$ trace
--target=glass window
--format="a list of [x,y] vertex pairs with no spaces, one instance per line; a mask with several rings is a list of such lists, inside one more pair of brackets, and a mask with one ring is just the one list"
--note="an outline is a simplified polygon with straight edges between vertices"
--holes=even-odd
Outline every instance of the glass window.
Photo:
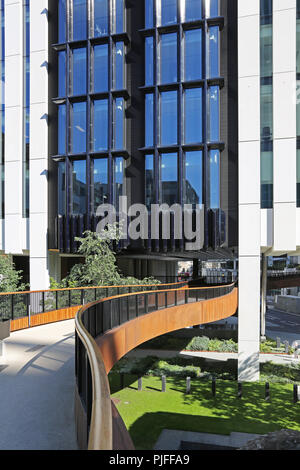
[[97,37],[103,36],[108,34],[108,0],[94,0],[94,36]]
[[268,143],[262,144],[261,155],[261,207],[265,209],[273,207],[273,150],[272,142]]
[[296,177],[297,187],[297,207],[300,207],[300,151],[298,148],[297,150],[297,168],[296,173],[297,179]]
[[220,73],[219,70],[219,28],[218,26],[214,26],[209,28],[209,75],[211,78],[214,77],[218,77]]
[[86,39],[87,37],[87,0],[73,0],[73,40],[79,40]]
[[177,82],[177,33],[171,33],[169,34],[162,34],[160,37],[160,83],[166,83]]
[[154,16],[154,7],[153,0],[145,0],[145,28],[152,28],[154,25],[154,20],[153,22]]
[[108,90],[108,44],[102,44],[94,46],[94,92],[104,92]]
[[196,80],[202,78],[202,29],[193,29],[185,32],[185,56],[184,60],[185,80]]
[[158,20],[158,24],[162,25],[166,25],[176,23],[177,21],[177,0],[162,0],[158,3],[157,14]]
[[66,105],[64,104],[58,106],[58,155],[62,155],[66,154]]
[[119,208],[119,197],[120,197],[124,195],[124,161],[123,157],[116,157],[114,160],[114,202],[116,211],[118,212]]
[[154,58],[153,41],[153,37],[146,37],[145,40],[145,85],[153,85],[154,79]]
[[65,162],[59,162],[58,165],[58,214],[61,215],[65,215],[66,213],[66,179]]
[[93,190],[92,193],[94,212],[96,212],[98,207],[99,206],[108,202],[108,161],[106,157],[101,159],[93,159],[92,182],[92,186]]
[[117,42],[115,45],[114,69],[114,88],[118,90],[120,89],[124,89],[125,87],[125,56],[124,58],[125,52],[125,47],[123,42]]
[[184,200],[186,204],[202,204],[202,191],[203,185],[202,181],[203,175],[203,164],[202,151],[192,151],[190,152],[186,152],[185,157],[185,189]]
[[200,0],[185,0],[185,21],[192,21],[197,20],[202,18],[202,1]]
[[272,85],[262,85],[261,88],[261,137],[262,141],[267,141],[272,140],[273,136],[273,89]]
[[185,113],[184,111],[185,119],[185,140],[184,138],[185,143],[195,143],[202,142],[202,89],[200,88],[185,89]]
[[151,204],[155,204],[155,198],[154,177],[154,160],[153,155],[145,155],[145,203],[149,211],[151,208]]
[[86,152],[86,102],[79,102],[73,104],[72,109],[73,107],[72,120],[72,153],[79,153]]
[[72,77],[73,89],[72,91],[73,95],[81,95],[86,94],[87,90],[87,84],[86,80],[87,72],[87,59],[86,48],[79,48],[72,51]]
[[177,153],[171,153],[167,154],[162,154],[160,160],[160,185],[161,189],[160,200],[161,204],[165,203],[171,206],[172,205],[178,202],[178,173],[177,166],[178,168],[177,159]]
[[72,195],[72,211],[74,215],[82,214],[86,214],[86,160],[77,160],[72,162],[73,166],[73,170],[72,187],[73,190]]
[[215,17],[219,16],[219,0],[206,0],[207,7],[208,11],[207,16],[210,17]]
[[108,149],[108,102],[107,98],[102,100],[95,100],[94,103],[93,136],[93,151],[103,151]]
[[61,43],[65,43],[66,41],[66,19],[67,15],[66,10],[66,4],[67,0],[59,0],[58,9],[58,42]]
[[149,147],[153,146],[154,138],[154,97],[152,93],[150,95],[150,93],[145,95],[145,147]]
[[273,61],[272,57],[273,53],[272,39],[273,31],[272,24],[262,24],[260,30],[260,71],[261,77],[271,77],[273,72]]
[[209,90],[209,139],[212,143],[220,140],[220,127],[219,104],[219,86],[212,86]]
[[210,209],[216,209],[220,208],[220,154],[219,150],[212,150],[209,152],[210,166]]
[[66,96],[66,52],[64,51],[59,51],[58,56],[58,96],[62,97]]
[[161,93],[160,106],[160,143],[165,146],[170,145],[177,144],[178,140],[178,133],[177,128],[178,124],[177,119],[177,91],[169,91]]
[[115,100],[114,113],[114,149],[122,149],[126,146],[124,144],[125,136],[124,127],[125,123],[124,116],[125,109],[124,108],[124,99],[122,98],[116,98]]
[[114,9],[115,7],[114,16],[114,29],[115,33],[123,33],[124,31],[125,12],[124,9],[124,0],[114,0]]

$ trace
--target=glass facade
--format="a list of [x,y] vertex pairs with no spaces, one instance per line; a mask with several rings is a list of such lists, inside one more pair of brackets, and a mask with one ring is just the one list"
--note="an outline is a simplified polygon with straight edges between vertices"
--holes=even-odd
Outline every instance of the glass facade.
[[260,75],[261,87],[260,91],[261,105],[260,109],[261,113],[261,119],[260,123],[261,129],[261,207],[264,209],[273,207],[273,58],[273,33],[272,16],[273,0],[260,0],[260,8],[261,12],[260,25]]
[[[121,0],[59,0],[58,5],[58,47],[54,46],[57,51],[58,72],[58,96],[53,100],[57,105],[57,157],[61,160],[58,166],[58,210],[60,214],[68,216],[90,214],[102,203],[116,203],[115,198],[124,188],[123,174],[125,165],[126,147],[126,101],[127,97],[126,84],[126,44],[124,38],[126,27],[126,15],[125,2]],[[121,155],[114,156],[115,150]],[[115,34],[121,34],[120,40]]]
[[[145,29],[144,34],[145,50],[145,145],[146,201],[159,202],[172,201],[198,203],[204,204],[209,208],[220,208],[220,161],[222,147],[220,125],[220,90],[223,85],[220,75],[220,29],[222,22],[219,16],[219,1],[186,0],[183,2],[175,0],[145,0]],[[203,183],[206,179],[209,183],[207,187]],[[150,155],[150,148],[155,150]],[[201,178],[198,182],[194,178]]]
[[[223,22],[219,15],[219,2],[199,0],[145,0],[144,18],[140,25],[144,40],[144,73],[137,74],[132,82],[132,69],[130,39],[125,26],[133,22],[133,18],[127,18],[125,0],[60,0],[58,6],[58,37],[56,46],[58,57],[58,94],[57,99],[58,149],[56,157],[61,160],[58,171],[60,197],[59,209],[64,215],[83,214],[94,211],[101,202],[114,203],[117,209],[119,195],[124,193],[126,160],[132,150],[132,141],[140,141],[138,150],[145,160],[145,204],[164,202],[171,204],[185,201],[190,204],[204,204],[209,208],[220,208],[220,162],[224,145],[221,141],[220,124],[220,90],[223,84],[220,74],[220,32]],[[127,104],[132,84],[136,82],[143,96],[143,106],[135,108],[132,100]],[[129,127],[131,116],[131,108],[138,109],[139,117],[144,118],[138,137]]]

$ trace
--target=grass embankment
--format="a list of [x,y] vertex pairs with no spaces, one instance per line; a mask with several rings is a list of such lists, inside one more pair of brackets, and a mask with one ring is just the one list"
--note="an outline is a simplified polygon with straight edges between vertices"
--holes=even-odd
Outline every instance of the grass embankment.
[[119,391],[120,377],[118,373],[110,373],[112,396],[130,434],[137,450],[151,450],[163,429],[169,429],[222,434],[230,434],[230,432],[242,432],[262,434],[285,428],[300,430],[300,404],[293,404],[293,384],[270,384],[270,401],[265,401],[265,383],[249,383],[243,384],[243,395],[241,399],[237,398],[237,382],[223,380],[217,381],[217,388],[216,397],[212,396],[210,381],[197,378],[191,380],[191,393],[186,395],[186,379],[175,377],[168,377],[166,393],[161,392],[161,379],[157,377],[143,377],[143,391],[138,391],[136,376],[127,375],[124,389]]

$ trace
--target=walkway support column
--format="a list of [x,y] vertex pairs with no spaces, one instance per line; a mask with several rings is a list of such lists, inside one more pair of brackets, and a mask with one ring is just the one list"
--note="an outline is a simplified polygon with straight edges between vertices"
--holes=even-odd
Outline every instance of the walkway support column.
[[260,316],[260,241],[261,237],[260,192],[260,57],[260,4],[259,0],[249,2],[238,0],[238,42],[239,46],[238,59],[239,107],[239,286],[238,331],[238,381],[255,381],[259,379]]
[[261,292],[261,341],[266,341],[265,322],[266,310],[267,288],[267,273],[268,257],[264,254],[262,254],[262,271]]

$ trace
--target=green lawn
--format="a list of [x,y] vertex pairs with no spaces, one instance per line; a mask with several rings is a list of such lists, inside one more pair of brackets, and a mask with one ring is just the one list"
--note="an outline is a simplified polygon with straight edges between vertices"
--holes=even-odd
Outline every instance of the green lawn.
[[284,428],[300,430],[300,403],[293,404],[293,384],[270,384],[270,392],[271,398],[269,402],[265,402],[265,385],[261,383],[251,383],[243,384],[243,395],[242,399],[237,399],[237,383],[232,381],[217,381],[217,389],[216,398],[212,397],[211,388],[211,382],[198,379],[191,379],[191,394],[185,395],[185,380],[174,377],[167,378],[167,392],[161,393],[161,379],[157,377],[143,377],[143,391],[138,392],[136,377],[127,376],[124,390],[118,390],[120,381],[118,373],[109,374],[112,396],[121,415],[130,433],[137,450],[152,449],[162,430],[171,429],[222,434],[228,434],[232,431],[263,434]]

